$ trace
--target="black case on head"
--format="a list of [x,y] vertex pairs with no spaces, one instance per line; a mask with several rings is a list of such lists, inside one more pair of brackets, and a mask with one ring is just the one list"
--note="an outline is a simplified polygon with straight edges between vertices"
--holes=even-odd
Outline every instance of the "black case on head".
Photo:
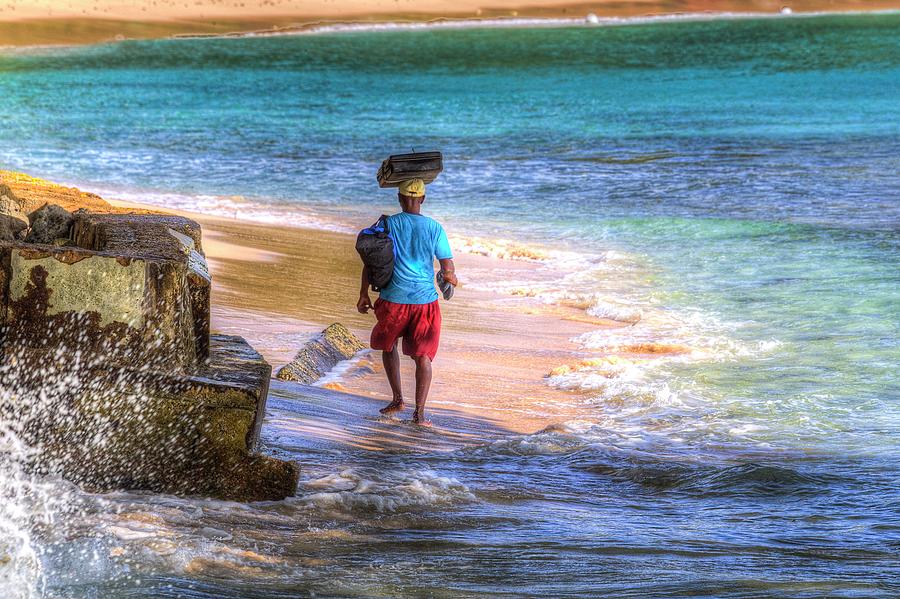
[[443,169],[441,152],[433,151],[393,155],[383,162],[377,173],[377,180],[381,188],[398,187],[404,181],[417,178],[421,179],[427,184],[433,182]]

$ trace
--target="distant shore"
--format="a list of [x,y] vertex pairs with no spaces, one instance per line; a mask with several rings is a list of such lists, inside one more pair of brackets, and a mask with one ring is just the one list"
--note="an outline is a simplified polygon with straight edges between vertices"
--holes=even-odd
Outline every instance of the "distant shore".
[[779,15],[784,11],[795,15],[830,13],[887,11],[900,9],[900,0],[803,0],[796,2],[785,0],[730,0],[725,2],[636,0],[621,3],[597,2],[510,6],[479,7],[476,1],[457,2],[449,9],[434,1],[416,4],[421,12],[397,12],[393,3],[380,3],[373,0],[366,4],[350,4],[343,11],[322,6],[285,8],[282,13],[256,10],[251,16],[224,6],[201,2],[180,11],[174,6],[149,9],[138,2],[133,9],[112,11],[101,2],[79,10],[57,11],[30,9],[28,1],[0,11],[0,47],[56,45],[77,45],[138,39],[155,39],[175,37],[220,37],[254,35],[284,35],[314,32],[467,27],[556,26],[617,23],[621,21],[666,18],[729,18]]

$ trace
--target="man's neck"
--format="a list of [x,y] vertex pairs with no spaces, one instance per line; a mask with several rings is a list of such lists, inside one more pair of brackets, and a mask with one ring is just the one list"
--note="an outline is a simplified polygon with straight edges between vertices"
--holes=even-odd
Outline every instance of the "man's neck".
[[414,209],[404,209],[403,212],[408,214],[421,215],[421,211],[419,207]]

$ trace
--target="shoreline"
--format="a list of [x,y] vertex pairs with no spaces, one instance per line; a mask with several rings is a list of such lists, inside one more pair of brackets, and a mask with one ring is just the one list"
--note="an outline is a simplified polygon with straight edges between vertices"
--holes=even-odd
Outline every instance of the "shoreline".
[[611,6],[584,4],[532,7],[506,11],[478,9],[474,13],[375,13],[343,17],[323,15],[281,15],[247,18],[235,14],[218,17],[164,17],[157,19],[138,18],[108,19],[100,16],[0,17],[0,49],[75,46],[135,40],[176,39],[216,39],[394,31],[559,27],[601,27],[720,20],[890,14],[900,10],[900,1],[868,1],[862,8],[858,3],[846,0],[835,4],[817,1],[798,4],[772,2],[771,10],[763,10],[751,0],[743,0],[723,9],[681,9],[677,6],[636,1]]
[[[277,370],[291,359],[304,342],[335,321],[346,325],[366,343],[375,317],[356,312],[360,265],[351,234],[307,228],[270,225],[106,198],[114,207],[169,212],[192,218],[203,226],[203,244],[213,279],[212,330],[244,336]],[[601,320],[577,318],[577,309],[554,306],[522,312],[506,304],[509,299],[502,294],[465,288],[467,270],[507,269],[533,269],[534,263],[464,253],[458,247],[455,256],[462,284],[451,302],[441,302],[444,324],[440,351],[435,362],[435,375],[428,411],[464,412],[499,424],[515,433],[533,433],[557,422],[582,417],[572,393],[546,385],[545,377],[555,369],[577,361],[581,351],[571,339],[605,324]],[[338,379],[329,381],[327,389],[388,401],[391,395],[377,354],[362,357]],[[412,360],[401,361],[406,394],[413,379]],[[552,402],[554,407],[549,414],[533,406]]]
[[[482,254],[479,248],[456,245],[453,250],[461,284],[451,302],[440,301],[444,325],[427,412],[440,424],[462,415],[488,423],[511,434],[531,434],[570,422],[592,422],[603,415],[591,407],[592,387],[569,382],[587,371],[615,385],[621,376],[663,360],[702,357],[704,350],[666,340],[664,320],[593,316],[580,301],[567,297],[547,304],[513,289],[484,287],[478,279],[502,270],[504,280],[520,281],[527,287],[542,264],[541,259],[521,259]],[[346,325],[367,345],[375,315],[361,315],[354,309],[359,287],[360,262],[354,248],[352,233],[262,223],[106,198],[116,208],[169,212],[194,219],[204,228],[204,246],[213,281],[211,327],[215,332],[242,335],[273,365],[273,372],[292,359],[303,344],[335,321]],[[328,375],[314,385],[334,392],[334,401],[382,400],[386,406],[392,396],[377,352],[370,352],[343,368],[337,376]],[[412,360],[400,361],[405,396],[410,397],[414,371]],[[611,344],[594,347],[578,339],[606,331]],[[353,422],[341,417],[336,424],[346,429],[345,442],[352,442]],[[627,342],[631,328],[640,321],[647,334]]]
[[172,39],[210,39],[289,36],[300,35],[321,35],[347,33],[471,29],[495,29],[577,27],[604,27],[654,24],[664,22],[690,22],[724,20],[784,18],[788,17],[807,18],[830,16],[852,16],[889,14],[900,12],[900,8],[866,10],[831,10],[800,12],[723,12],[713,11],[691,12],[653,13],[641,15],[617,16],[600,16],[592,12],[582,17],[498,17],[494,18],[438,17],[424,20],[362,21],[318,21],[295,26],[218,34],[174,34]]

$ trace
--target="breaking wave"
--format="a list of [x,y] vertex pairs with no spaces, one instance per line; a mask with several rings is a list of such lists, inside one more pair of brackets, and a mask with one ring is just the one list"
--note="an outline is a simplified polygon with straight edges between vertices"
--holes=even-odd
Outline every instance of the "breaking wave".
[[[604,425],[586,421],[571,421],[553,425],[533,434],[515,436],[465,450],[463,454],[481,459],[489,459],[496,456],[553,457],[578,471],[608,478],[615,482],[636,485],[648,492],[669,492],[700,496],[772,496],[811,495],[836,484],[851,484],[838,473],[824,474],[820,464],[812,463],[807,469],[805,456],[771,448],[765,444],[755,446],[745,443],[729,445],[727,438],[716,430],[694,431],[706,439],[707,451],[697,451],[698,444],[684,443],[686,439],[638,426],[630,427],[611,421]],[[775,455],[780,463],[770,462]]]
[[584,471],[597,475],[610,477],[621,482],[629,482],[654,491],[675,492],[706,497],[719,496],[771,496],[811,495],[816,494],[836,482],[819,475],[805,474],[798,469],[781,465],[750,463],[730,465],[689,465],[681,463],[651,462],[622,463],[601,462],[583,467]]
[[163,209],[204,214],[231,220],[238,220],[254,223],[322,230],[346,233],[354,233],[354,229],[345,223],[336,219],[331,219],[314,209],[298,204],[280,205],[276,202],[236,195],[189,194],[142,191],[127,191],[116,189],[105,189],[92,186],[92,190],[109,201],[156,206]]
[[311,508],[348,512],[370,512],[387,513],[425,507],[445,506],[473,502],[476,498],[466,485],[453,478],[442,476],[431,470],[402,471],[393,473],[387,472],[350,469],[303,482],[300,486],[301,493],[295,501]]
[[521,17],[517,16],[503,17],[455,18],[443,17],[425,21],[345,22],[316,22],[293,27],[285,27],[247,32],[235,32],[217,35],[201,34],[184,34],[173,36],[177,38],[214,37],[263,37],[378,32],[463,29],[482,28],[597,27],[621,26],[673,22],[681,22],[773,18],[798,18],[836,14],[870,14],[889,13],[894,11],[821,11],[798,13],[783,9],[776,12],[698,12],[620,17],[602,17],[590,12],[578,17]]
[[27,472],[25,463],[33,449],[22,442],[16,432],[4,425],[0,430],[0,499],[0,591],[4,597],[27,599],[41,596],[44,574],[41,558],[41,547],[36,537],[39,529],[52,523],[55,505],[55,488]]

